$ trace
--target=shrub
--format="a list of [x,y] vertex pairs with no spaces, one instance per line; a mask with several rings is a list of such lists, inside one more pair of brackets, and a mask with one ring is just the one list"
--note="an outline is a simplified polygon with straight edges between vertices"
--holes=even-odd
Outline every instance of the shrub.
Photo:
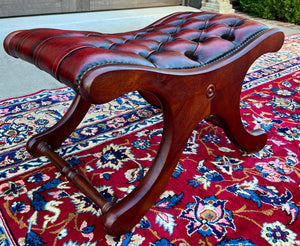
[[274,19],[293,23],[300,24],[300,0],[239,0],[241,10],[246,12],[257,17],[261,17],[267,19]]

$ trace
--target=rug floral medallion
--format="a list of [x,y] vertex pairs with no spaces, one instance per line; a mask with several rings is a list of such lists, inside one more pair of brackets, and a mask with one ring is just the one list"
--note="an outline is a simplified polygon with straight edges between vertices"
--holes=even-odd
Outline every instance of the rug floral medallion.
[[[268,135],[268,142],[260,152],[251,154],[240,151],[227,139],[222,129],[204,121],[193,131],[173,175],[164,191],[156,202],[132,231],[120,237],[106,236],[101,226],[102,219],[101,212],[96,206],[63,177],[47,158],[32,158],[25,148],[26,142],[31,136],[48,128],[60,119],[68,108],[74,95],[73,91],[67,88],[43,91],[23,97],[0,101],[0,245],[28,245],[103,246],[136,246],[140,245],[157,246],[232,245],[270,245],[274,246],[287,245],[300,245],[300,164],[300,35],[287,36],[284,47],[277,53],[265,55],[256,61],[246,76],[241,97],[241,116],[246,128],[250,130],[263,128]],[[162,114],[160,110],[146,103],[137,92],[132,92],[104,105],[93,105],[78,128],[63,144],[57,151],[92,182],[101,194],[109,200],[116,197],[120,200],[134,189],[147,172],[157,152],[162,134]]]

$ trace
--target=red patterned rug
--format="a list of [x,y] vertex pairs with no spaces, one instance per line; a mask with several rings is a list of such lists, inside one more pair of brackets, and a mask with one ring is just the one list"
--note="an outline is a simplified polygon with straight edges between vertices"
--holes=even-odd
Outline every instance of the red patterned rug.
[[[264,128],[268,135],[268,141],[264,149],[255,154],[243,153],[228,141],[221,129],[203,121],[193,132],[175,171],[164,192],[138,225],[129,233],[119,238],[104,235],[101,225],[101,212],[53,167],[46,158],[32,159],[25,149],[25,142],[30,136],[51,126],[65,113],[74,95],[72,91],[66,88],[39,92],[29,96],[0,101],[0,245],[64,245],[68,246],[125,245],[136,246],[140,245],[161,246],[228,245],[300,245],[300,167],[299,163],[300,149],[300,35],[288,36],[284,46],[280,53],[264,55],[252,66],[245,80],[241,101],[241,113],[246,129]],[[154,158],[160,142],[162,130],[161,111],[147,104],[137,93],[133,92],[104,105],[93,106],[80,126],[67,140],[59,150],[59,154],[63,156],[90,180],[104,196],[110,199],[115,196],[121,199],[133,189],[143,177]]]

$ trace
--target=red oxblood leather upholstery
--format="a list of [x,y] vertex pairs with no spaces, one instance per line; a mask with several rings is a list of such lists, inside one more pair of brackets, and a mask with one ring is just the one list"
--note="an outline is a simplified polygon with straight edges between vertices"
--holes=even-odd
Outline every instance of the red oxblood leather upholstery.
[[219,60],[236,51],[260,33],[269,28],[254,21],[234,15],[224,15],[207,12],[185,12],[170,15],[141,30],[131,32],[114,34],[104,34],[95,32],[58,30],[54,29],[38,29],[16,32],[7,38],[4,44],[6,50],[10,55],[21,58],[34,64],[41,69],[46,71],[63,83],[78,91],[78,85],[83,74],[91,68],[108,64],[133,64],[165,69],[185,69],[201,67]]

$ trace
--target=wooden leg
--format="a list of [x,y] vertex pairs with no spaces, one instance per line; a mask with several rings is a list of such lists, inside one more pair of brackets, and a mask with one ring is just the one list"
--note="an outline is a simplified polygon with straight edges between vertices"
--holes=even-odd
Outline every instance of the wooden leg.
[[256,152],[263,148],[266,143],[267,139],[267,135],[264,130],[260,129],[250,132],[245,129],[241,120],[240,111],[240,102],[241,82],[239,87],[238,83],[233,83],[231,87],[229,86],[217,92],[215,97],[212,101],[211,108],[211,115],[205,119],[215,124],[222,127],[225,132],[227,136],[236,146],[245,151],[250,152]]
[[[172,174],[178,162],[182,152],[191,133],[198,123],[198,121],[192,118],[198,114],[193,114],[192,105],[186,102],[186,105],[180,108],[180,112],[177,111],[170,107],[169,108],[163,105],[164,119],[164,124],[163,135],[160,147],[156,157],[147,174],[142,181],[130,194],[110,208],[103,218],[103,227],[107,234],[117,236],[126,233],[136,225],[155,202],[164,189]],[[206,110],[199,110],[195,109],[199,112],[198,118],[201,118]],[[204,102],[202,106],[207,107]]]
[[32,137],[27,143],[27,151],[34,156],[41,156],[42,154],[38,147],[41,142],[44,142],[51,146],[53,149],[59,146],[76,128],[82,120],[86,114],[90,107],[90,103],[84,100],[81,96],[77,94],[74,99],[67,112],[57,123],[47,130],[43,132]]

